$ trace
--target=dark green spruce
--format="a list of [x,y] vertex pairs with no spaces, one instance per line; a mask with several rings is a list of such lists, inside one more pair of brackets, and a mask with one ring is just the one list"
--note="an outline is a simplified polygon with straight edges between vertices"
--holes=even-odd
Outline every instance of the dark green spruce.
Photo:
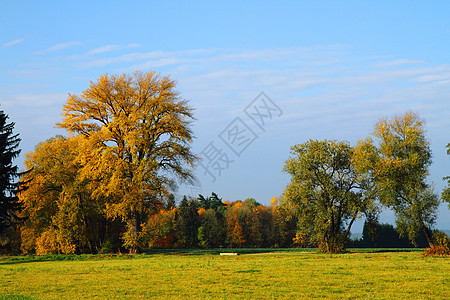
[[17,192],[19,183],[18,179],[19,175],[17,166],[13,164],[13,160],[18,157],[21,151],[22,150],[18,149],[20,141],[19,135],[13,133],[15,123],[7,123],[8,115],[1,111],[0,112],[0,233],[3,233],[6,229],[10,228],[13,224],[21,219],[18,215],[21,209],[21,205],[17,196]]

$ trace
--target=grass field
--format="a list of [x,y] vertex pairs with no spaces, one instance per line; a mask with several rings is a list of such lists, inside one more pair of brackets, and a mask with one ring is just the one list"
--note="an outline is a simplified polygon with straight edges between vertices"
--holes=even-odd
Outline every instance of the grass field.
[[191,252],[176,251],[178,252],[154,252],[127,258],[123,256],[118,257],[84,256],[0,257],[0,299],[141,299],[158,298],[171,299],[175,298],[228,299],[285,299],[308,298],[357,299],[363,298],[386,299],[450,299],[450,259],[441,257],[433,258],[422,258],[419,252],[391,252],[375,251],[353,252],[331,256],[320,254],[314,251],[298,251],[262,252],[244,251],[239,256],[221,256],[214,252],[201,251]]

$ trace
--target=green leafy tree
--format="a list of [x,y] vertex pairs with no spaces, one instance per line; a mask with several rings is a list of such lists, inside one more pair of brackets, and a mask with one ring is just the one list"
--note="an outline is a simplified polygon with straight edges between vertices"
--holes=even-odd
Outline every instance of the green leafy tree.
[[[293,244],[293,240],[296,235],[298,220],[295,211],[288,208],[282,207],[274,206],[265,208],[264,210],[270,212],[270,214],[262,214],[263,221],[262,219],[263,224],[271,224],[269,231],[267,231],[267,245],[270,247],[291,247]],[[264,220],[265,218],[269,218],[269,220]],[[271,223],[268,223],[270,219]],[[265,231],[267,230],[265,227]]]
[[356,218],[368,209],[374,199],[366,195],[358,174],[352,163],[353,149],[347,142],[310,140],[307,142],[291,147],[292,158],[286,161],[283,170],[291,176],[291,180],[283,194],[285,201],[290,203],[298,209],[299,228],[302,233],[310,238],[312,243],[317,242],[321,251],[331,253],[339,252],[345,249],[345,242],[350,232],[351,227]]
[[[265,241],[266,242],[264,229],[269,229],[271,226],[271,220],[267,220],[262,210],[262,205],[256,202],[256,200],[252,198],[246,198],[243,202],[239,201],[235,203],[234,207],[236,208],[237,216],[237,222],[233,228],[235,236],[239,232],[239,228],[242,229],[242,236],[245,241],[241,246],[250,247],[262,247]],[[263,220],[270,221],[263,225]],[[239,239],[235,237],[235,241],[239,241]]]
[[[375,220],[366,220],[363,227],[362,240],[357,241],[355,247],[382,248],[410,248],[414,246],[408,238],[400,236],[398,230],[390,224],[380,224]],[[416,241],[417,243],[416,247],[425,248],[428,244],[425,235],[421,231]]]
[[367,219],[363,226],[362,239],[362,244],[364,247],[375,248],[406,248],[412,246],[407,238],[401,238],[398,233],[392,225],[388,224],[380,224],[376,223],[372,224]]
[[[449,209],[450,207],[450,176],[446,176],[448,177],[444,177],[444,180],[447,180],[448,185],[444,190],[442,194],[442,200],[449,203]],[[447,146],[448,150],[447,149],[447,154],[450,155],[450,142]]]
[[261,204],[257,202],[254,198],[248,198],[244,200],[244,204],[248,204],[254,207],[260,206]]
[[84,137],[83,152],[81,159],[83,175],[99,183],[94,192],[95,196],[109,199],[106,212],[109,218],[120,218],[127,226],[123,237],[125,246],[130,249],[130,253],[138,252],[143,242],[142,225],[149,213],[162,198],[166,197],[175,186],[175,177],[188,181],[192,179],[192,168],[196,160],[190,149],[192,134],[190,127],[193,117],[192,111],[186,100],[181,99],[175,89],[175,82],[166,76],[161,76],[154,73],[143,73],[137,72],[132,75],[111,76],[105,75],[100,77],[97,82],[91,82],[90,87],[79,95],[70,95],[64,107],[64,121],[57,126]]
[[200,221],[200,226],[198,229],[198,237],[199,245],[204,248],[216,248],[223,245],[225,240],[223,225],[216,212],[216,211],[210,208],[205,210],[199,215]]
[[178,246],[182,248],[195,248],[198,244],[198,229],[200,225],[199,223],[198,204],[196,200],[192,199],[188,200],[186,196],[184,196],[180,203],[178,207],[177,213],[175,217],[175,231],[177,239]]
[[200,226],[198,229],[198,240],[201,247],[207,248],[223,246],[225,243],[225,238],[226,232],[224,228],[225,221],[224,214],[226,208],[226,204],[222,202],[222,200],[216,193],[212,192],[210,197],[204,197],[202,194],[197,197],[199,208]]
[[0,234],[17,222],[21,220],[21,219],[18,215],[21,209],[21,205],[17,196],[17,191],[19,186],[18,179],[19,174],[17,166],[13,164],[13,160],[20,154],[21,150],[18,149],[20,141],[19,135],[13,133],[15,123],[7,123],[8,116],[2,111],[0,111]]
[[204,197],[203,195],[199,195],[197,200],[200,208],[204,208],[205,210],[210,209],[212,209],[221,216],[222,216],[225,210],[225,206],[226,206],[218,196],[216,193],[212,192],[211,196],[209,197]]
[[375,139],[366,139],[366,149],[372,149],[365,153],[370,157],[375,157],[371,162],[371,176],[376,186],[376,191],[382,204],[393,209],[396,215],[397,228],[401,234],[407,235],[413,243],[421,229],[424,233],[431,246],[432,238],[429,229],[435,222],[440,201],[439,198],[427,182],[432,155],[429,142],[426,137],[425,121],[416,114],[409,111],[403,115],[397,116],[391,119],[382,119],[376,123],[373,135]]

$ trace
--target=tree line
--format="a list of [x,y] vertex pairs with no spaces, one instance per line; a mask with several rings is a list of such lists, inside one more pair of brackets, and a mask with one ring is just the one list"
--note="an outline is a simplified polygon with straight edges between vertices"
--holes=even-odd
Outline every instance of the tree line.
[[[402,236],[394,226],[390,224],[381,224],[377,222],[372,222],[375,220],[366,220],[364,223],[362,235],[360,239],[353,239],[348,242],[348,246],[354,248],[411,248],[413,247],[424,248],[428,247],[428,243],[424,233],[420,231],[413,243],[407,236]],[[430,230],[436,238],[442,236],[443,232],[436,230]]]
[[[291,180],[282,195],[269,206],[262,205],[253,200],[224,202],[214,193],[209,197],[185,198],[176,206],[173,196],[179,182],[193,182],[193,170],[199,158],[191,152],[193,109],[175,90],[175,81],[154,72],[118,76],[105,74],[79,95],[70,94],[63,110],[63,121],[56,126],[68,130],[69,136],[56,136],[37,145],[34,151],[25,155],[26,172],[20,173],[12,161],[20,154],[18,135],[13,133],[14,122],[7,124],[7,114],[0,113],[0,197],[0,231],[3,243],[19,249],[24,253],[94,253],[127,249],[134,254],[147,247],[261,247],[318,246],[321,251],[333,253],[346,250],[353,221],[363,217],[375,224],[382,208],[387,207],[395,211],[397,231],[414,243],[422,233],[430,246],[433,242],[432,227],[435,221],[438,207],[442,200],[450,202],[450,177],[446,177],[448,185],[440,196],[428,181],[432,155],[425,129],[425,121],[413,112],[378,121],[371,136],[351,146],[347,141],[311,140],[291,147],[292,157],[286,160],[283,171],[291,175]],[[450,156],[450,143],[447,147]]]
[[285,210],[276,205],[266,206],[262,205],[251,198],[242,201],[224,202],[213,192],[210,198],[201,195],[196,199],[189,199],[184,197],[177,207],[173,206],[163,209],[150,217],[145,228],[147,245],[151,248],[210,248],[233,247],[237,248],[246,247],[265,247],[291,247],[296,233],[296,218],[294,212]]

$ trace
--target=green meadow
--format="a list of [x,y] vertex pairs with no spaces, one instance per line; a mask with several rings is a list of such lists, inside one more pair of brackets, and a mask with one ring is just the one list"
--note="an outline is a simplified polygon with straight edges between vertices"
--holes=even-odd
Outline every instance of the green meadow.
[[130,257],[122,256],[34,256],[0,257],[0,299],[147,299],[151,298],[170,299],[289,299],[300,298],[361,299],[450,299],[450,259],[439,257],[421,257],[420,251],[400,251],[396,252],[380,251],[355,251],[331,256],[312,251],[291,250],[287,251],[243,251],[236,256],[220,256],[217,251],[194,251],[154,252]]

